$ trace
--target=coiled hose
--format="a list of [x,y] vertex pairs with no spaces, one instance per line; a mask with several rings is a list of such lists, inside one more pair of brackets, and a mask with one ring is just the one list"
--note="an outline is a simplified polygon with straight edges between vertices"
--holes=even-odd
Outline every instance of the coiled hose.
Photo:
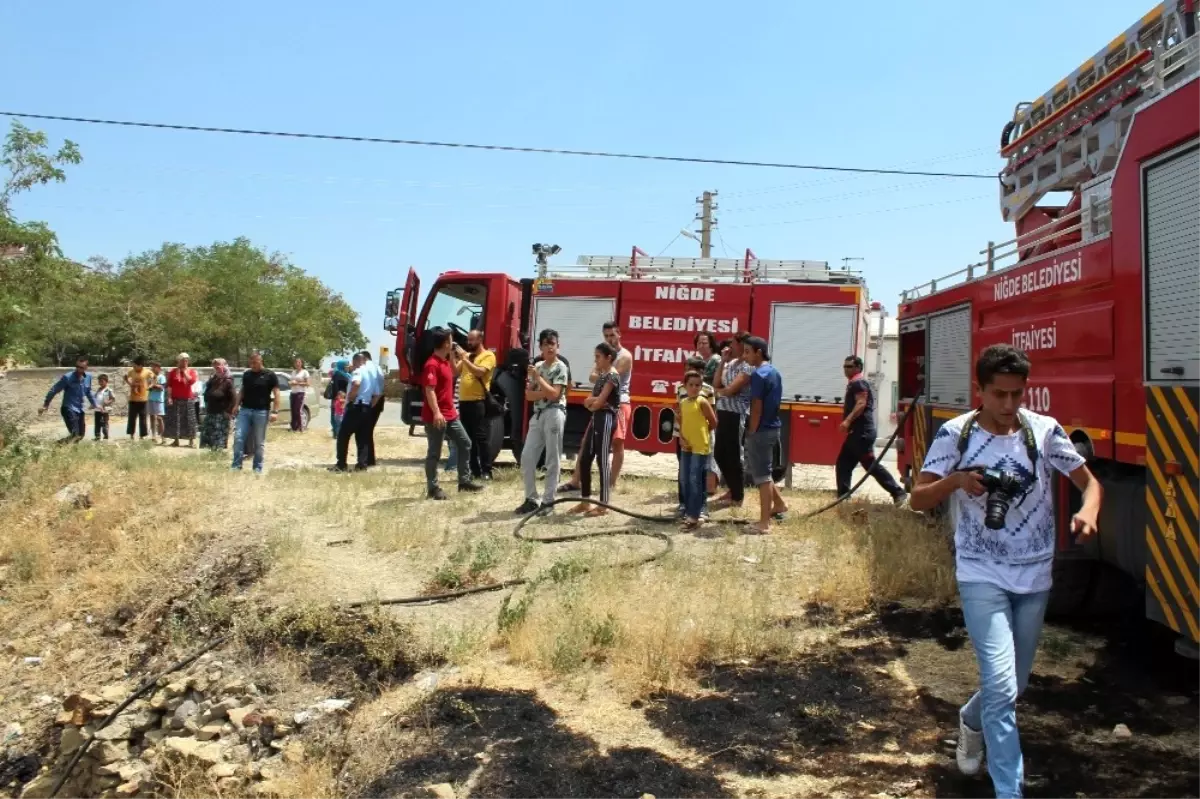
[[[653,554],[614,565],[608,568],[628,568],[648,564],[661,558],[673,549],[672,539],[666,533],[649,531],[638,528],[614,529],[547,537],[531,537],[523,533],[525,526],[540,514],[537,510],[518,519],[513,531],[514,538],[545,544],[566,543],[602,537],[641,536],[663,541],[663,547]],[[355,601],[347,604],[350,609],[378,605],[417,605],[436,604],[455,600],[468,596],[496,591],[528,584],[531,578],[516,578],[499,582],[432,594],[384,599]],[[847,492],[822,506],[799,517],[806,520],[826,512],[850,498],[872,474],[876,468],[882,468],[880,462],[892,446],[924,391],[924,381],[899,420],[875,462]],[[648,515],[588,498],[562,498],[552,501],[551,506],[569,502],[589,504],[635,519],[652,523],[674,523],[678,518],[674,515]]]

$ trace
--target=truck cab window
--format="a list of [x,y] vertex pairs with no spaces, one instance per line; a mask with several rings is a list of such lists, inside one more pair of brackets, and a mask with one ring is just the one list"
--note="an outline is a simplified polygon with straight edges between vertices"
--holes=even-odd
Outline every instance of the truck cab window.
[[451,330],[455,341],[461,345],[465,345],[467,332],[474,327],[483,327],[483,310],[486,300],[486,286],[476,283],[446,283],[439,286],[429,304],[425,327],[427,331],[439,327]]

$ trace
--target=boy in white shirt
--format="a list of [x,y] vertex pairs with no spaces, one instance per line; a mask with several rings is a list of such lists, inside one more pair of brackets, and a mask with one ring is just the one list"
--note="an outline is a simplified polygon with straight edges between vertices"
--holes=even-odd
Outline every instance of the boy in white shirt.
[[105,441],[109,439],[109,422],[111,409],[115,402],[115,396],[109,385],[109,378],[107,374],[100,374],[98,378],[98,388],[94,393],[94,402],[95,406],[94,417],[94,440],[99,441],[102,435]]
[[1095,534],[1103,490],[1057,420],[1020,408],[1031,366],[1026,353],[1008,345],[995,345],[985,349],[974,366],[981,408],[946,422],[935,435],[911,495],[912,510],[928,510],[953,497],[956,516],[956,573],[965,623],[978,660],[981,687],[960,710],[957,762],[961,772],[972,775],[980,769],[986,745],[989,772],[997,797],[1021,797],[1024,767],[1016,720],[1016,700],[1028,684],[1051,586],[1056,537],[1053,490],[1056,471],[1067,476],[1082,494],[1082,506],[1070,521],[1077,543]]

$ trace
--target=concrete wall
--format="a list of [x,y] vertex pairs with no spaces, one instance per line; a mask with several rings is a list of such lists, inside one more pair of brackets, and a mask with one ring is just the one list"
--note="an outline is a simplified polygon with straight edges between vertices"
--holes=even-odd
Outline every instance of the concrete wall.
[[[10,415],[19,418],[36,413],[44,401],[46,393],[59,377],[72,369],[60,367],[13,369],[0,373],[0,410]],[[127,413],[128,389],[122,378],[130,367],[95,367],[88,370],[93,375],[93,386],[98,386],[97,375],[108,374],[115,397],[114,414],[123,415]],[[213,374],[210,366],[194,367],[203,383]],[[323,389],[328,372],[321,371],[318,393]],[[61,394],[53,400],[51,408],[56,409],[61,401]],[[323,399],[317,403],[322,407],[326,404]],[[233,370],[241,372],[241,366]],[[292,371],[288,369],[276,371]]]
[[[29,414],[34,414],[44,401],[46,393],[60,376],[72,369],[60,367],[15,369],[0,374],[0,409],[19,417]],[[129,367],[96,367],[89,370],[93,378],[93,386],[98,386],[97,375],[108,373],[116,401],[113,414],[123,415],[127,412],[128,388],[123,381],[123,376]],[[212,371],[211,367],[194,367],[203,381],[207,380]],[[61,401],[61,393],[52,402],[51,409],[56,409]]]

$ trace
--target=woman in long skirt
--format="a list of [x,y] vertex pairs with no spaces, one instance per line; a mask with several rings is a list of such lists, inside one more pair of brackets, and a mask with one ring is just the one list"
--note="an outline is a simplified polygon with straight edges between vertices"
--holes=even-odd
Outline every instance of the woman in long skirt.
[[200,446],[214,450],[227,448],[230,428],[230,417],[235,397],[233,384],[229,369],[224,359],[217,359],[212,362],[213,373],[205,385],[204,394],[206,411],[200,432]]
[[187,353],[181,353],[177,360],[177,367],[171,370],[167,379],[168,401],[164,423],[164,439],[170,438],[174,439],[172,446],[179,446],[180,438],[186,438],[191,446],[195,446],[196,431],[196,401],[192,396],[192,385],[197,379],[196,371],[189,367],[189,357]]

